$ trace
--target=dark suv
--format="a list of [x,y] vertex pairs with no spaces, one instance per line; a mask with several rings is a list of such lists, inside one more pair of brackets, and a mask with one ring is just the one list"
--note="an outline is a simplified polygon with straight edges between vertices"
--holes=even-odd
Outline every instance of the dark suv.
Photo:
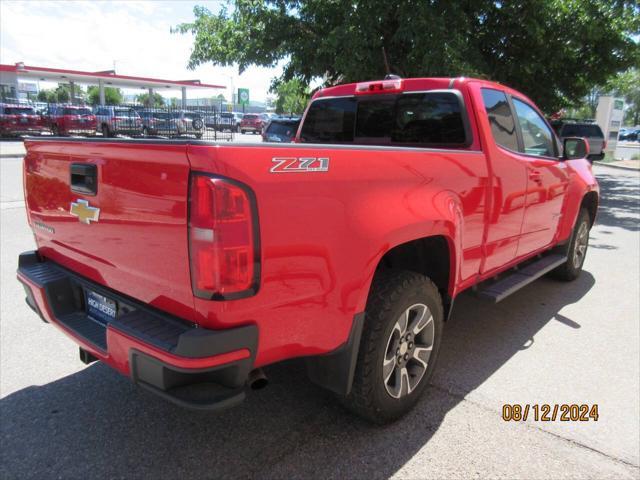
[[274,118],[267,124],[262,133],[263,142],[282,142],[287,143],[292,142],[297,132],[300,122],[300,118]]
[[589,144],[589,160],[602,160],[605,155],[604,151],[607,143],[605,138],[601,129],[597,124],[583,121],[561,120],[550,122],[562,141],[568,137],[582,137],[587,139]]

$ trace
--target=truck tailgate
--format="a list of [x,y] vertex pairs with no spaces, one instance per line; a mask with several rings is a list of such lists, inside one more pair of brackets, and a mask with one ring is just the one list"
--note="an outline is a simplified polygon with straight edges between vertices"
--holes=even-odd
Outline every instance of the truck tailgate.
[[187,234],[187,212],[189,173],[190,167],[184,144],[125,142],[94,142],[43,139],[25,141],[27,153],[24,160],[24,184],[29,222],[34,231],[40,254],[93,281],[187,320],[194,320],[193,299],[190,280]]

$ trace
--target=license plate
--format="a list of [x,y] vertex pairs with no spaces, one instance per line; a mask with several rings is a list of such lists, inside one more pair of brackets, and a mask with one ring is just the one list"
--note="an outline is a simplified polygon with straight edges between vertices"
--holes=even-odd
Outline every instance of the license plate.
[[92,291],[87,291],[86,296],[87,314],[93,319],[105,324],[111,322],[116,318],[117,306],[115,301],[97,293]]

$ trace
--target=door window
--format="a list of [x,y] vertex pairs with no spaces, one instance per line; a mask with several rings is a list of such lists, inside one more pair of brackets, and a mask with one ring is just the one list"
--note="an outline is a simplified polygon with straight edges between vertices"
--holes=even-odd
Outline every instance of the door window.
[[548,157],[555,157],[555,146],[554,137],[551,130],[541,116],[529,105],[519,100],[514,98],[513,101],[518,121],[522,134],[524,153],[530,155]]
[[501,91],[490,89],[482,89],[483,102],[487,112],[493,135],[495,142],[499,145],[513,151],[519,151],[515,123],[506,95]]

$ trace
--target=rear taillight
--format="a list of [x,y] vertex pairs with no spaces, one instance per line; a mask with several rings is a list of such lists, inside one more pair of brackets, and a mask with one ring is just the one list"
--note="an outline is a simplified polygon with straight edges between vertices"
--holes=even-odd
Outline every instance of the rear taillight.
[[602,151],[606,150],[607,146],[607,139],[605,139],[603,140]]
[[190,189],[189,240],[192,286],[194,294],[200,298],[215,299],[231,299],[249,296],[257,293],[259,273],[258,227],[256,217],[256,206],[253,194],[247,187],[229,180],[197,174],[192,176]]

